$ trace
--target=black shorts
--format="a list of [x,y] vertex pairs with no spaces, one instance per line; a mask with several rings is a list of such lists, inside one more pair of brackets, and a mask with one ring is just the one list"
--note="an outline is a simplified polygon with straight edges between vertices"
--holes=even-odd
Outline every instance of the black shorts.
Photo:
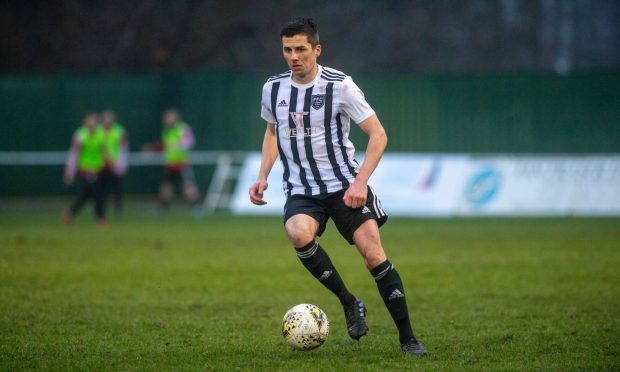
[[331,218],[342,236],[351,244],[354,244],[353,239],[353,234],[365,221],[373,219],[377,221],[380,228],[387,220],[388,216],[381,208],[381,204],[370,185],[367,192],[367,201],[365,206],[357,208],[350,208],[345,205],[343,199],[346,190],[341,190],[337,192],[323,195],[315,195],[311,196],[301,195],[295,195],[288,197],[284,209],[284,224],[290,218],[297,214],[305,214],[310,216],[319,222],[319,228],[316,235],[321,236],[325,230],[327,221]]

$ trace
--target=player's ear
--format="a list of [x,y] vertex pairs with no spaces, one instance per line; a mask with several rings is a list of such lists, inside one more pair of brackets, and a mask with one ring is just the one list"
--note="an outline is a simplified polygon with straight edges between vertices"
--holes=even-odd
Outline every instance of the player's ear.
[[318,43],[315,47],[315,52],[317,57],[320,56],[321,52],[321,45],[319,44]]

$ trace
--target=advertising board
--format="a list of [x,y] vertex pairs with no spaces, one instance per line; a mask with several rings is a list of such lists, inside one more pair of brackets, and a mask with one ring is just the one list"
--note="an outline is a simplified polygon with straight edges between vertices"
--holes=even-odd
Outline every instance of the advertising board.
[[[449,217],[459,216],[620,216],[620,156],[546,156],[490,155],[483,156],[436,154],[386,153],[369,182],[379,196],[384,210],[391,216]],[[237,214],[282,214],[285,198],[282,188],[282,166],[277,160],[268,180],[270,186],[264,195],[268,205],[259,207],[251,204],[248,197],[248,189],[255,180],[260,166],[260,153],[252,153],[246,158],[230,209]]]

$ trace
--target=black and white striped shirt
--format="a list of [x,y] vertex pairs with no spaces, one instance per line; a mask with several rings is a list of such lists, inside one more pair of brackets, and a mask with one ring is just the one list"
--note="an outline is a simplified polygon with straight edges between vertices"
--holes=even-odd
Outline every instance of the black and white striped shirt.
[[283,177],[283,187],[286,195],[316,195],[336,192],[348,186],[353,180],[360,166],[354,159],[355,148],[349,139],[350,120],[360,123],[375,113],[366,101],[363,93],[349,76],[339,71],[319,65],[316,78],[308,84],[298,84],[292,81],[290,71],[269,78],[263,87],[261,117],[268,122],[275,124],[278,150],[284,170]]

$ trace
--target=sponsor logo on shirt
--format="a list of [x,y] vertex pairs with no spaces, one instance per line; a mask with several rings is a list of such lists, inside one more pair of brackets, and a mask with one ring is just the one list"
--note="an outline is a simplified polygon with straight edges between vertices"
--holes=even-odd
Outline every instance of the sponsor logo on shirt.
[[291,119],[295,125],[294,127],[284,128],[284,131],[288,137],[296,137],[300,136],[309,137],[317,133],[318,133],[318,128],[312,127],[304,127],[304,117],[310,113],[308,112],[289,112]]

